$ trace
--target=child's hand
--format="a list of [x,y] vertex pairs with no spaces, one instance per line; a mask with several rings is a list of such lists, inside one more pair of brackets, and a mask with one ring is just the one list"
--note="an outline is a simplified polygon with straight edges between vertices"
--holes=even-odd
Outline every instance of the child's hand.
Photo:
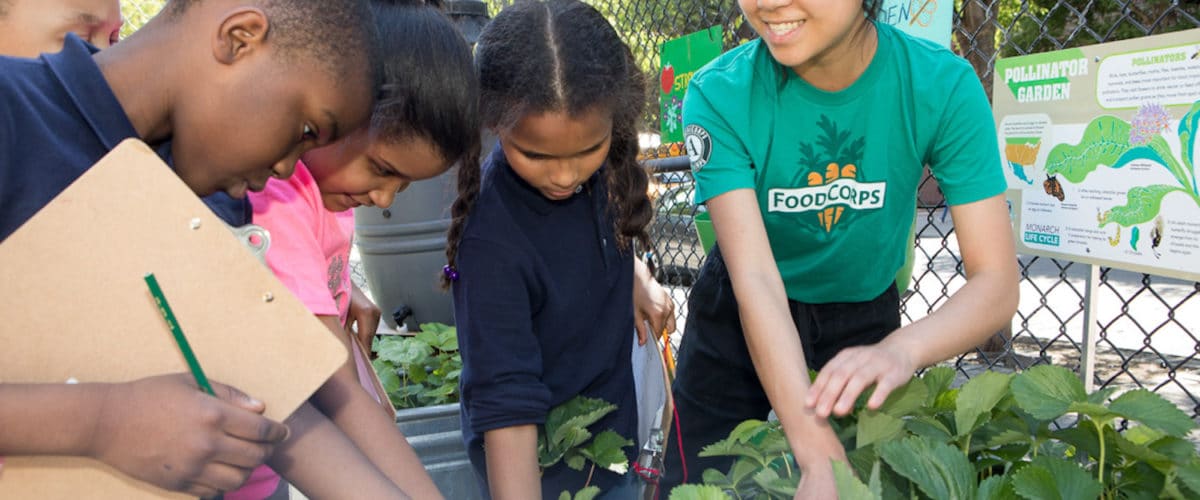
[[269,457],[275,446],[289,435],[287,427],[260,415],[266,406],[232,387],[214,382],[215,398],[200,391],[189,375],[178,374],[146,378],[127,383],[112,384],[94,421],[90,455],[133,477],[166,489],[206,497],[237,488],[244,483],[251,471]]
[[381,310],[360,289],[357,285],[352,285],[352,290],[346,326],[347,331],[354,332],[353,326],[357,324],[357,339],[369,354],[373,339],[378,328],[381,316]]
[[[644,345],[651,333],[656,336],[664,332],[668,334],[674,331],[676,327],[676,323],[674,311],[675,305],[668,291],[657,282],[650,274],[648,269],[642,261],[635,259],[634,269],[633,298],[635,321],[639,345]],[[647,321],[651,332],[646,331]]]
[[917,368],[913,359],[903,350],[877,343],[872,345],[852,347],[841,351],[823,367],[809,390],[806,404],[824,419],[832,414],[842,416],[851,412],[859,395],[873,384],[875,389],[867,403],[867,409],[878,409],[894,389],[908,382]]

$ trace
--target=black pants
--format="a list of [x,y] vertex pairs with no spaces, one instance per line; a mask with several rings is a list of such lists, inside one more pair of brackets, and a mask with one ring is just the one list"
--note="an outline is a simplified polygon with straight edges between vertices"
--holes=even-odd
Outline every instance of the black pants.
[[[689,296],[689,313],[678,357],[677,376],[672,389],[678,415],[678,428],[673,431],[667,447],[665,470],[661,491],[665,493],[683,482],[699,483],[704,469],[713,468],[725,473],[733,463],[733,457],[697,457],[703,447],[726,438],[737,425],[747,419],[766,419],[771,408],[752,363],[744,337],[731,281],[718,248],[714,246],[703,266]],[[789,301],[789,309],[799,334],[809,368],[819,369],[843,348],[875,343],[900,326],[898,293],[893,285],[870,302],[811,304]],[[680,442],[685,460],[681,463]]]

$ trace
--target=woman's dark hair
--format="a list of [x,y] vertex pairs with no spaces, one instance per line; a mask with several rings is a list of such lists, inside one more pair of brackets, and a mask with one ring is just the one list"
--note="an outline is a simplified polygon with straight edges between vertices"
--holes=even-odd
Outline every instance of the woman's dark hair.
[[372,113],[371,126],[377,137],[386,142],[394,142],[414,138],[428,139],[449,163],[478,164],[480,136],[479,112],[478,108],[479,88],[473,65],[470,47],[452,22],[433,3],[416,0],[371,0],[370,4],[379,35],[379,44],[382,50],[382,86]]
[[871,20],[875,20],[877,17],[881,1],[882,0],[862,0],[862,8],[866,14],[866,17]]
[[[633,239],[648,245],[646,228],[653,212],[647,196],[647,175],[636,159],[638,148],[637,128],[645,101],[645,78],[637,66],[630,51],[607,20],[595,9],[576,0],[551,0],[515,3],[499,13],[481,33],[476,45],[476,67],[481,83],[480,109],[483,126],[496,130],[512,128],[522,117],[549,112],[563,112],[576,116],[593,109],[608,110],[612,112],[612,139],[604,170],[609,202],[619,249],[630,250]],[[481,174],[479,166],[463,164],[458,173],[458,197],[452,208],[453,219],[448,234],[447,257],[450,267],[454,266],[457,249],[468,214],[480,188]]]

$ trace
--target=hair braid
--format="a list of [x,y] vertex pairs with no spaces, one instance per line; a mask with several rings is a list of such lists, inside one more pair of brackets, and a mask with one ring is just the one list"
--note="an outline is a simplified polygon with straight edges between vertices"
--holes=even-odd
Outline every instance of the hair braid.
[[[482,174],[479,154],[477,150],[465,156],[456,169],[456,180],[458,195],[451,207],[452,220],[447,232],[446,256],[448,269],[453,270],[456,265],[456,258],[458,247],[461,241],[468,217],[480,191]],[[452,281],[449,272],[443,272],[441,276],[441,285],[443,289],[448,289]]]

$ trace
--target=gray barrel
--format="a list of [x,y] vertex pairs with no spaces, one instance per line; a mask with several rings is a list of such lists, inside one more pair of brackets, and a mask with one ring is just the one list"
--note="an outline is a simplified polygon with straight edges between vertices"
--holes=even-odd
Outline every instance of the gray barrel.
[[449,293],[441,290],[439,278],[445,259],[446,232],[450,223],[449,208],[456,196],[453,171],[435,178],[414,183],[396,197],[392,206],[386,209],[363,207],[355,209],[357,244],[370,291],[389,326],[398,327],[392,319],[396,311],[406,308],[412,312],[404,321],[410,331],[416,331],[420,323],[436,322],[454,325],[452,302]]
[[397,424],[417,453],[426,469],[445,498],[459,500],[479,500],[481,496],[475,474],[467,456],[461,432],[459,409],[459,405],[456,403],[430,407],[401,410],[397,415]]

